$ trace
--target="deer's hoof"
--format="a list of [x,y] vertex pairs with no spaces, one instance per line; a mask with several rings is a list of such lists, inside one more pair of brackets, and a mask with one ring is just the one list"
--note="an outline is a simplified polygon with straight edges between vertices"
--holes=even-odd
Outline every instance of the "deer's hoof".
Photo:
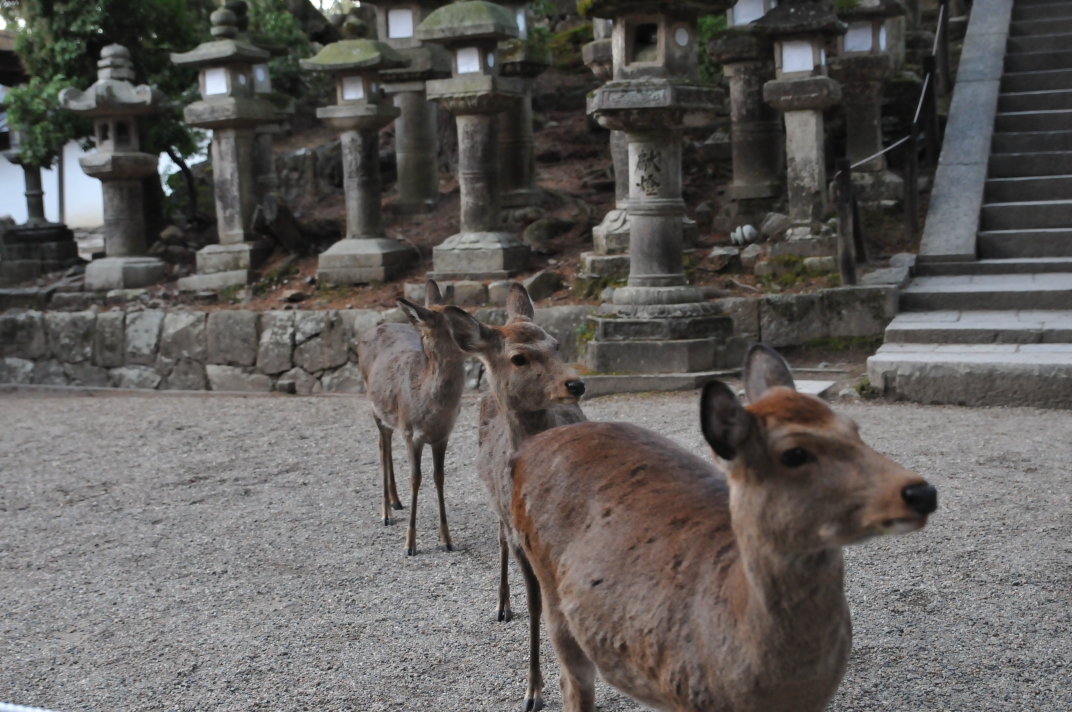
[[382,522],[384,526],[388,526],[393,525],[394,521],[392,518],[388,517],[383,517]]
[[455,550],[450,542],[448,542],[443,545],[443,550],[446,552],[452,552]]
[[536,712],[544,708],[544,703],[541,697],[534,698],[526,698],[523,703],[523,712]]
[[511,610],[507,609],[498,611],[497,616],[497,622],[508,622],[513,619],[513,615]]
[[399,502],[395,502],[391,504],[392,508],[396,510],[400,510],[404,509],[404,506]]
[[417,552],[416,548],[415,546],[411,546],[406,548],[406,556],[416,556]]

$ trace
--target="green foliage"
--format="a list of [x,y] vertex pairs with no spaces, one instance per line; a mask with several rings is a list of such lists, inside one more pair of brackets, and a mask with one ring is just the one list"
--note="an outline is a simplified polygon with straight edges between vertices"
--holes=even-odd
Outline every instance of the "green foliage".
[[280,53],[269,61],[273,90],[297,97],[305,96],[313,85],[308,84],[309,77],[300,69],[299,60],[314,55],[313,49],[298,20],[289,12],[287,0],[249,0],[249,32],[255,44]]
[[698,19],[699,39],[698,47],[699,59],[699,77],[703,82],[717,83],[722,79],[722,66],[713,62],[707,54],[706,45],[718,33],[726,30],[728,25],[726,15],[722,14],[703,16]]
[[553,55],[555,67],[560,70],[569,72],[587,70],[584,65],[581,52],[582,46],[594,40],[592,25],[584,24],[552,35],[547,43]]
[[72,84],[65,75],[60,74],[47,81],[39,77],[32,78],[29,84],[15,87],[10,90],[5,100],[10,125],[20,127],[20,157],[25,165],[45,167],[51,166],[57,158],[59,148],[71,138],[85,136],[93,131],[91,122],[59,107],[57,97],[61,90]]

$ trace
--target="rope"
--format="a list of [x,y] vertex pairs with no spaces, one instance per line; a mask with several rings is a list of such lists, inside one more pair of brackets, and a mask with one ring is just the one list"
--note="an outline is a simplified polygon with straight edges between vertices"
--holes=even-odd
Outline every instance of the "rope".
[[922,107],[931,75],[928,73],[925,78],[920,97],[914,117],[913,123],[918,123]]
[[942,22],[946,5],[941,3],[938,19],[937,29],[935,34],[935,38],[932,50],[932,55],[937,55],[939,41],[941,34]]
[[[850,166],[850,169],[854,169],[878,157],[895,148],[911,138],[911,136],[906,136],[882,150]],[[840,171],[833,176],[836,177],[840,172]]]

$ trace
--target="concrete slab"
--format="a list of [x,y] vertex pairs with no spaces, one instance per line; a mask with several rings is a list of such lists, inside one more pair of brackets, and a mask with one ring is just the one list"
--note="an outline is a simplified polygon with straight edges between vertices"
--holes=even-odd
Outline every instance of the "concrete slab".
[[973,261],[976,257],[976,243],[986,178],[986,163],[970,165],[948,164],[938,166],[919,254],[919,262],[938,261]]

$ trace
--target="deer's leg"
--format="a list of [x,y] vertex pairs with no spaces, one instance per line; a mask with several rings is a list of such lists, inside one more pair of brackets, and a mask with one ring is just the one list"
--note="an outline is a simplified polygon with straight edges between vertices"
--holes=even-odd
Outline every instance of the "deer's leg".
[[377,416],[372,415],[379,431],[379,451],[382,480],[383,499],[382,522],[386,526],[394,523],[391,515],[391,505],[389,497],[389,473],[392,466],[391,438],[392,432]]
[[411,509],[408,528],[406,535],[406,554],[410,556],[416,555],[416,532],[417,498],[422,477],[421,470],[421,460],[423,445],[414,442],[411,436],[406,436],[406,445],[411,473]]
[[454,551],[447,523],[444,496],[444,480],[445,476],[444,469],[445,452],[447,445],[447,439],[443,441],[432,445],[433,467],[433,477],[437,492],[440,522],[439,523],[439,532],[440,542],[443,546],[445,551]]
[[523,706],[524,712],[535,712],[545,707],[542,696],[543,688],[543,681],[539,663],[540,643],[540,622],[542,607],[542,597],[539,583],[529,563],[521,551],[515,552],[522,572],[526,589],[530,628],[529,633],[530,652],[527,690]]
[[551,641],[561,666],[560,679],[563,712],[595,712],[595,692],[594,687],[595,669],[592,662],[583,651],[570,631],[564,617],[558,607],[557,602],[549,602],[547,609],[547,623]]
[[509,550],[504,523],[500,520],[499,534],[500,556],[500,581],[498,592],[497,621],[507,622],[513,619],[510,603],[510,591],[508,579]]
[[388,489],[390,500],[390,506],[396,510],[400,510],[404,508],[400,501],[396,487],[395,474],[393,464],[393,459],[390,455],[390,434],[388,438],[387,477],[388,483]]

